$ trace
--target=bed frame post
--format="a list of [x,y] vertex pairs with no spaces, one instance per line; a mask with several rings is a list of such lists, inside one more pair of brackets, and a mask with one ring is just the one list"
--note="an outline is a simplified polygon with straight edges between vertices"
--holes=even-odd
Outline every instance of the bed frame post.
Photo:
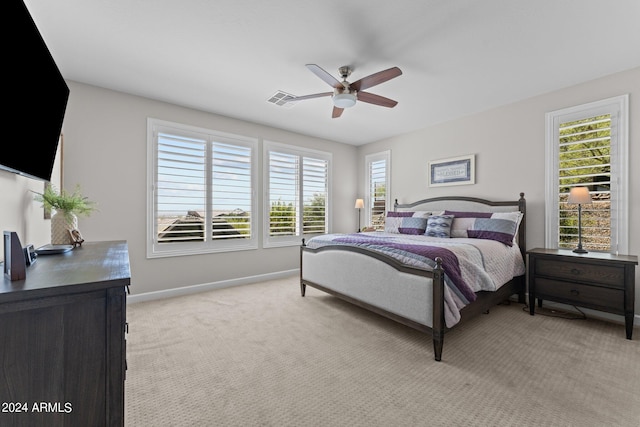
[[303,237],[302,242],[300,248],[300,286],[301,296],[304,297],[306,292],[306,286],[303,282],[303,280],[302,261],[304,248],[306,247],[305,239]]
[[[523,214],[520,226],[518,232],[518,243],[523,259],[526,263],[526,203],[524,191],[520,193],[520,198],[518,201],[518,207],[519,211]],[[525,276],[523,275],[520,279],[520,283],[518,295],[518,302],[523,304],[526,303],[526,285]]]
[[520,192],[520,198],[518,201],[518,207],[519,211],[523,214],[520,226],[518,232],[518,244],[520,248],[524,260],[526,257],[526,232],[525,234],[526,226],[526,201],[524,197],[524,192]]
[[433,271],[433,277],[432,281],[433,293],[432,297],[433,303],[433,310],[432,331],[435,361],[441,361],[445,329],[444,300],[444,271],[442,267],[443,260],[439,257],[435,257],[436,266]]

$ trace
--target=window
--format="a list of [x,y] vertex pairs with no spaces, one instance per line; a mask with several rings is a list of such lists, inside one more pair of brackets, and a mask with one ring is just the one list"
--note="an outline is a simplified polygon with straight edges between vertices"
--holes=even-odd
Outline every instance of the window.
[[157,120],[149,119],[148,123],[149,155],[150,163],[148,180],[150,184],[148,242],[147,257],[170,256],[257,248],[257,242],[254,217],[256,203],[255,196],[255,153],[257,142],[251,139]]
[[365,223],[369,226],[372,226],[379,230],[383,230],[384,228],[386,213],[390,206],[390,152],[386,151],[380,153],[372,154],[365,156],[366,173]]
[[264,150],[265,172],[264,180],[266,192],[264,238],[264,247],[296,245],[301,244],[301,237],[317,234],[324,234],[329,232],[328,208],[331,154],[317,151],[306,150],[272,142],[265,142]]
[[588,188],[592,200],[591,204],[582,205],[582,244],[588,250],[627,254],[628,245],[628,95],[618,97],[552,112],[546,115],[547,137],[546,218],[547,222],[546,245],[551,248],[576,248],[578,241],[578,206],[566,202],[571,188],[584,186]]

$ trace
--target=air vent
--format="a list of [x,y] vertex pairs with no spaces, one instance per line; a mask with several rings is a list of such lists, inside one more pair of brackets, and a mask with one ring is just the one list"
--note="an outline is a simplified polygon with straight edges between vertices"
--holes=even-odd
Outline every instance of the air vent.
[[296,103],[286,100],[295,96],[282,91],[278,91],[268,99],[267,102],[283,107],[290,108],[294,106]]

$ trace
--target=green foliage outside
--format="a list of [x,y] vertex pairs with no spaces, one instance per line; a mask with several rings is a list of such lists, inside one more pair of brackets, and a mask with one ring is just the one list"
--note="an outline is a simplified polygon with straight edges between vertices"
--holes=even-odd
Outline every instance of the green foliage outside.
[[[293,202],[286,203],[279,199],[278,201],[272,202],[270,210],[270,236],[292,235],[296,235],[296,226],[297,220],[296,207]],[[303,211],[302,225],[304,234],[325,233],[326,229],[325,196],[321,194],[314,194],[312,199],[304,204]]]
[[272,202],[270,210],[270,236],[289,235],[295,235],[296,226],[296,209],[293,203],[286,203],[280,200],[276,202]]
[[570,189],[576,186],[587,186],[594,203],[582,206],[582,226],[583,246],[591,250],[609,251],[611,242],[610,235],[611,182],[610,157],[610,116],[606,115],[562,124],[560,125],[559,170],[559,247],[572,248],[577,247],[578,237],[578,206],[566,203]]
[[303,226],[304,234],[321,234],[326,232],[326,225],[325,196],[322,194],[314,194],[314,195],[310,203],[305,203],[303,210]]

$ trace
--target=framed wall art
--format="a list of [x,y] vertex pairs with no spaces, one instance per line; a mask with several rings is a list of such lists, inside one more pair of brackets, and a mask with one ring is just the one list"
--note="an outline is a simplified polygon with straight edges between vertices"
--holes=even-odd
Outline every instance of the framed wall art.
[[464,156],[451,158],[432,161],[429,162],[429,187],[475,184],[475,155]]

